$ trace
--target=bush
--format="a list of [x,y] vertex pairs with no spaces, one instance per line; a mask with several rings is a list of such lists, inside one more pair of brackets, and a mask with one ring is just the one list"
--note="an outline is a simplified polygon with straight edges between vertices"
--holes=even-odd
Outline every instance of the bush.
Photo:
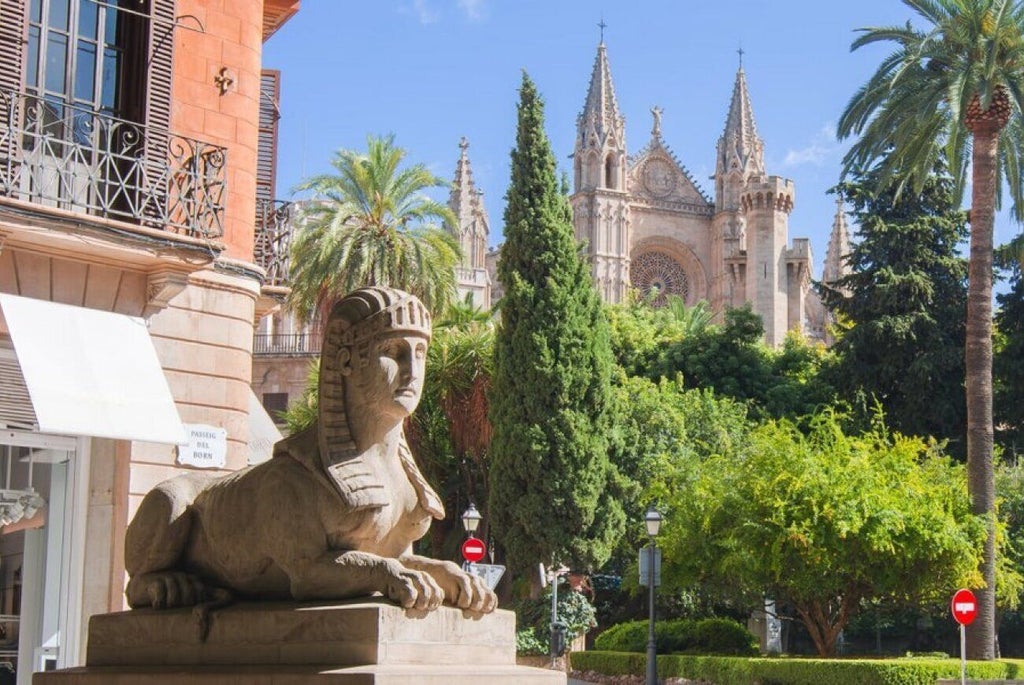
[[[513,608],[517,616],[517,625],[521,634],[531,630],[535,640],[541,645],[540,654],[548,653],[550,641],[551,603],[550,587],[539,599],[524,599],[517,602]],[[583,594],[570,590],[563,584],[558,595],[558,620],[566,626],[567,642],[571,642],[577,635],[582,635],[596,625],[595,617],[596,612],[593,606]],[[517,633],[517,651],[521,654],[531,654],[518,649],[519,638]]]
[[537,636],[536,629],[532,628],[526,628],[516,632],[516,651],[517,655],[545,655],[549,653],[548,640],[542,640]]
[[[883,685],[932,685],[940,678],[959,678],[960,661],[952,659],[827,660],[823,659],[751,658],[679,655],[664,655],[657,658],[659,678],[677,677],[712,682],[718,685],[750,685],[755,682],[765,685]],[[643,675],[647,663],[644,654],[589,651],[573,653],[571,657],[572,670],[591,671],[608,675]],[[1001,679],[1018,677],[1024,673],[1024,662],[1006,660],[989,662],[970,662],[966,671],[970,677],[981,679]]]
[[[658,653],[716,654],[725,655],[753,655],[757,653],[756,639],[745,627],[733,620],[717,618],[699,620],[685,619],[657,622],[655,628],[655,642]],[[599,650],[621,652],[645,652],[648,640],[649,623],[645,621],[630,621],[613,626],[601,633],[595,640],[595,648]]]

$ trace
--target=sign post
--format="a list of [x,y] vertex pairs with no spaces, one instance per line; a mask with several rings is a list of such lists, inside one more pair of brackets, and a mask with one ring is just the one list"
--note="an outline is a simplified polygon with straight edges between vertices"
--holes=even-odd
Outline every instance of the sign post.
[[960,626],[961,673],[961,685],[966,685],[966,648],[965,627],[974,621],[977,615],[977,601],[972,591],[968,589],[959,589],[954,595],[951,602],[951,609],[953,617]]

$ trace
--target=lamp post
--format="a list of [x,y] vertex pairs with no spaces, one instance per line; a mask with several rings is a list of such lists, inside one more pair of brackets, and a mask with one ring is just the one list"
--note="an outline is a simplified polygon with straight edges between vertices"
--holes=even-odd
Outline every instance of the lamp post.
[[475,533],[482,519],[480,512],[476,508],[474,503],[470,502],[468,507],[461,517],[464,528],[467,534],[471,536]]
[[655,580],[656,550],[655,539],[659,532],[663,518],[652,503],[645,515],[645,523],[650,540],[648,548],[648,562],[647,567],[648,575],[647,582],[649,590],[649,632],[647,650],[647,666],[646,685],[657,685],[656,651],[655,632]]

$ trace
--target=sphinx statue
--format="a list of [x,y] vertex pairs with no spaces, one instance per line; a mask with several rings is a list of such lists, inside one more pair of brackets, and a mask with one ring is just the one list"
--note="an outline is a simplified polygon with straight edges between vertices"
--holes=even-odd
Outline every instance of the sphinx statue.
[[210,606],[237,598],[275,600],[317,600],[346,599],[379,594],[409,609],[432,610],[443,604],[486,614],[496,609],[497,599],[480,578],[466,573],[456,564],[412,554],[412,544],[426,534],[433,519],[444,518],[444,505],[418,469],[403,433],[403,422],[418,405],[423,385],[426,353],[431,334],[430,314],[416,297],[392,288],[368,287],[349,294],[332,307],[325,329],[320,365],[318,420],[309,428],[278,443],[271,460],[222,477],[194,471],[163,482],[146,495],[127,530],[125,561],[130,578],[126,591],[129,606],[161,608]]

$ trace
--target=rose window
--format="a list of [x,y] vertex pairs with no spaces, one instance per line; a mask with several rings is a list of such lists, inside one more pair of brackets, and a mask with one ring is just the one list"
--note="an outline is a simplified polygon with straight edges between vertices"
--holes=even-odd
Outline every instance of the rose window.
[[688,291],[688,281],[683,267],[668,255],[658,252],[648,252],[638,256],[632,260],[630,270],[631,285],[641,292],[645,298],[650,298],[653,305],[658,307],[666,305],[668,295],[677,295],[685,301]]

